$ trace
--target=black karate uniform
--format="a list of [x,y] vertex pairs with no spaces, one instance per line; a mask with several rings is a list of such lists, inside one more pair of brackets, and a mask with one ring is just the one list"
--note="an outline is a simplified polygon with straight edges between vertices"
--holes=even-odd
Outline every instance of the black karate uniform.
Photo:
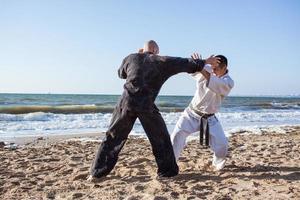
[[152,150],[158,166],[158,176],[169,177],[174,176],[178,174],[178,169],[168,131],[164,121],[159,111],[154,102],[164,82],[171,76],[181,72],[195,73],[202,70],[205,63],[205,60],[197,60],[175,57],[159,56],[147,52],[141,53],[131,54],[124,59],[121,66],[118,71],[119,77],[126,80],[124,87],[124,91],[113,113],[109,128],[103,141],[100,146],[93,164],[91,171],[93,177],[99,178],[108,174],[114,167],[117,161],[119,153],[126,141],[129,134],[133,127],[135,121],[138,117],[142,125],[152,146]]

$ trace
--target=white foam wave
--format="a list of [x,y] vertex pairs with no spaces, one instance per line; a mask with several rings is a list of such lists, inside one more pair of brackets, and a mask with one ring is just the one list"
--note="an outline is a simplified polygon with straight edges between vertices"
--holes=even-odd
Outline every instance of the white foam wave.
[[[103,114],[104,113],[84,114],[57,114],[39,112],[33,113],[17,115],[9,114],[0,114],[0,137],[8,137],[22,135],[32,135],[55,134],[68,134],[84,132],[102,132],[107,130],[111,117],[111,113]],[[300,125],[300,111],[277,110],[276,112],[272,111],[263,110],[258,112],[251,111],[243,112],[225,112],[217,114],[223,126],[226,133],[229,134],[236,132],[248,132],[257,133],[261,132],[263,127],[276,127],[284,125]],[[169,132],[173,131],[175,125],[181,114],[180,112],[169,113],[161,113],[166,123]],[[143,135],[144,131],[139,120],[137,120],[131,133],[134,135]]]
[[25,114],[18,115],[10,114],[0,114],[0,122],[3,121],[11,122],[14,121],[50,121],[52,117],[53,119],[53,114],[49,113],[37,112],[33,113]]
[[300,105],[298,102],[292,102],[288,103],[284,102],[286,103],[276,102],[272,102],[271,105],[275,108],[287,109],[291,108],[292,109],[296,109],[300,108],[299,104]]
[[217,115],[225,127],[244,126],[252,126],[275,125],[280,125],[289,124],[291,125],[296,124],[300,124],[300,111],[283,111],[279,110],[275,112],[266,111],[254,112],[255,111],[247,112],[235,112],[221,113],[217,114]]

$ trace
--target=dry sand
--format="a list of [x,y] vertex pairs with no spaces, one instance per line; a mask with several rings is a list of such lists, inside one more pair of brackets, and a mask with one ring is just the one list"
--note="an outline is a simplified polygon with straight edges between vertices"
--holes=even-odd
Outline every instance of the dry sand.
[[300,199],[300,127],[292,128],[287,128],[286,134],[265,132],[261,135],[236,134],[230,137],[230,151],[226,167],[220,172],[214,172],[211,166],[211,160],[212,154],[210,150],[199,145],[198,141],[191,141],[188,145],[178,163],[180,170],[180,174],[173,178],[158,180],[156,176],[156,165],[148,139],[130,137],[122,151],[118,162],[115,168],[107,178],[97,183],[86,182],[92,160],[100,142],[96,141],[80,141],[72,140],[38,144],[36,143],[29,144],[15,150],[0,148],[0,199],[132,199],[153,199],[157,200],[170,199]]

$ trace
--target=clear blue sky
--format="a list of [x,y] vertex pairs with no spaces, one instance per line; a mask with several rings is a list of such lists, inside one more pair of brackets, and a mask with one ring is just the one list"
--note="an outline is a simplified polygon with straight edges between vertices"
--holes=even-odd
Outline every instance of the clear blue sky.
[[[159,43],[161,55],[167,55],[189,57],[192,52],[196,51],[206,57],[212,54],[223,54],[228,57],[230,73],[235,81],[235,87],[231,95],[279,95],[300,94],[300,1],[296,0],[216,1],[182,1],[178,0],[166,1],[142,1],[138,0],[118,1],[65,0],[34,1],[0,0],[0,93],[12,92],[25,93],[77,93],[120,94],[122,90],[123,80],[118,79],[116,72],[123,58],[130,53],[137,51],[146,40],[153,39]],[[194,95],[195,84],[192,78],[187,74],[180,74],[168,80],[162,89],[161,94]]]

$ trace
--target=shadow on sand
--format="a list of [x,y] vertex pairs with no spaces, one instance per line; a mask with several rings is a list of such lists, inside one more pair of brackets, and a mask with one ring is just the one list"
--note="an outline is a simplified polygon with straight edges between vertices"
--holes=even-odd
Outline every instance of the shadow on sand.
[[[218,172],[222,174],[222,176],[212,175],[204,175],[200,173],[184,173],[177,175],[179,176],[174,177],[174,180],[183,181],[204,181],[209,180],[220,181],[225,180],[231,178],[237,178],[249,180],[250,179],[255,179],[259,180],[266,179],[280,179],[292,181],[299,181],[300,179],[300,168],[298,167],[279,167],[271,166],[257,165],[253,167],[249,167],[232,165],[229,165],[224,168],[222,172]],[[249,173],[245,174],[247,172],[251,172],[250,176]],[[284,172],[284,175],[280,174]]]

